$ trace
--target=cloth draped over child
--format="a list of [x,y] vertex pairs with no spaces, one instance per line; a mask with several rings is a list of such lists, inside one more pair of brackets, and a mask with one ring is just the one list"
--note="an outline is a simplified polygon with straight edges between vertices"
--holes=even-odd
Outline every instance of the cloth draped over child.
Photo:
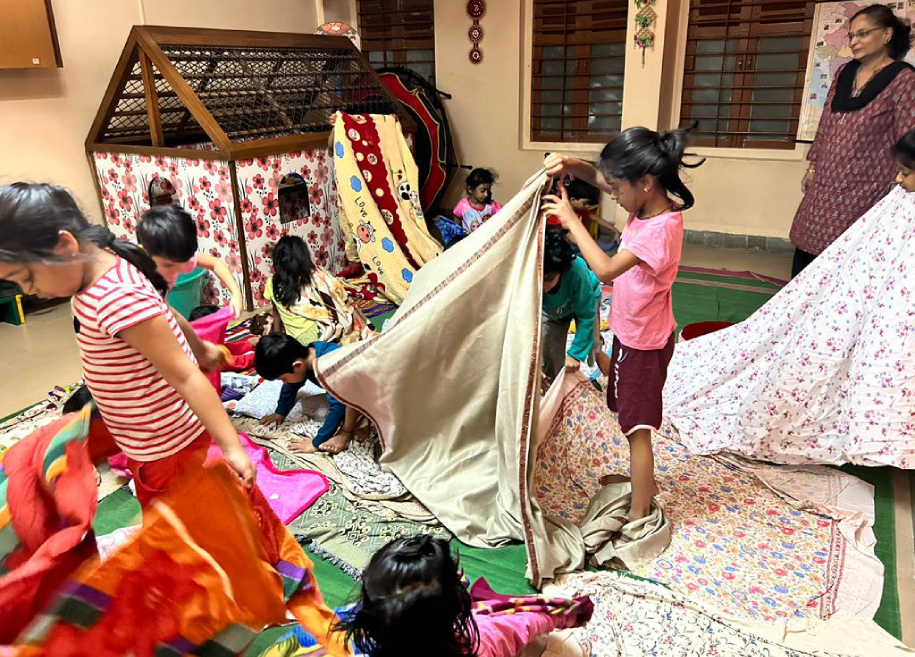
[[285,624],[288,612],[333,655],[348,655],[339,633],[330,631],[337,618],[324,604],[312,572],[312,563],[256,487],[247,494],[224,462],[186,476],[167,494],[155,500],[144,512],[143,528],[125,545],[103,561],[98,558],[91,522],[96,506],[96,482],[89,436],[90,409],[68,415],[19,442],[0,460],[0,577],[0,652],[16,655],[66,655],[239,654],[265,624]]
[[[582,569],[586,558],[585,534],[596,538],[587,551],[597,552],[618,533],[606,532],[602,543],[596,533],[563,519],[549,516],[539,506],[533,490],[538,451],[543,229],[538,203],[547,178],[541,173],[484,225],[419,271],[398,313],[387,322],[384,332],[362,343],[339,349],[317,361],[316,372],[320,383],[340,400],[363,411],[374,421],[383,442],[382,463],[461,540],[474,546],[497,546],[513,540],[524,540],[528,553],[528,578],[536,586],[560,573]],[[658,533],[661,539],[645,547],[644,556],[663,548],[666,522],[657,508],[638,536],[625,538],[640,541]],[[582,524],[593,527],[613,512],[606,496],[620,496],[618,487],[600,490]],[[448,372],[448,385],[442,385],[441,372]]]
[[664,410],[684,445],[697,454],[729,452],[776,463],[847,463],[915,468],[915,440],[913,434],[915,364],[911,356],[915,350],[911,285],[915,271],[915,195],[897,187],[838,238],[809,266],[744,323],[677,345],[664,392]]
[[360,262],[388,299],[397,304],[401,303],[418,269],[441,253],[442,248],[429,233],[420,204],[418,189],[418,170],[396,117],[385,115],[352,115],[337,113],[334,118],[333,148],[335,173],[341,210],[340,219],[341,226],[351,239],[347,246],[347,255],[351,260]]
[[275,304],[287,334],[305,344],[316,341],[337,341],[341,344],[349,344],[365,338],[372,332],[372,328],[362,312],[350,300],[349,289],[344,283],[317,265],[311,275],[311,284],[301,287],[299,300],[288,306],[282,304],[276,297],[273,276],[268,281],[264,293],[264,297]]

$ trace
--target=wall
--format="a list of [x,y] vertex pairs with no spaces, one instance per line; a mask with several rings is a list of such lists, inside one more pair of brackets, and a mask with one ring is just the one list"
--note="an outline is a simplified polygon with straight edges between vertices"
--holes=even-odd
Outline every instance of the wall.
[[317,24],[314,3],[301,0],[272,0],[270,13],[247,0],[52,0],[64,66],[60,69],[11,71],[0,72],[0,184],[22,180],[55,182],[70,189],[93,220],[101,221],[101,212],[84,149],[86,135],[130,29],[135,24],[175,25],[264,30],[312,32]]
[[[466,34],[471,22],[466,13],[466,3],[449,0],[435,0],[436,74],[439,88],[455,96],[446,102],[458,155],[463,163],[494,168],[501,178],[494,194],[501,200],[509,199],[542,163],[543,149],[522,149],[521,120],[521,80],[525,68],[523,22],[522,0],[501,0],[487,3],[487,13],[481,22],[486,31],[481,46],[485,58],[479,66],[470,63],[467,56],[470,44]],[[806,165],[801,152],[741,152],[699,149],[709,159],[702,167],[686,172],[698,203],[685,217],[687,228],[731,233],[786,237],[801,195],[799,185]],[[677,118],[676,106],[683,58],[679,52],[684,26],[679,19],[687,7],[686,0],[659,0],[656,6],[659,15],[657,46],[647,52],[645,68],[641,66],[640,51],[630,48],[627,60],[624,111],[624,125],[644,125],[654,128],[668,128]],[[445,201],[455,202],[463,192],[458,180],[450,189]],[[594,150],[583,154],[595,158]]]

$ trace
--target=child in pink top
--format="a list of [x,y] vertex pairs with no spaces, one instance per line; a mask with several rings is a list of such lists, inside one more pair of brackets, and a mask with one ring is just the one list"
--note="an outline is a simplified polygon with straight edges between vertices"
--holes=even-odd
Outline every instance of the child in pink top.
[[543,211],[558,218],[599,280],[614,283],[609,325],[614,334],[607,399],[630,443],[632,494],[629,517],[632,522],[648,515],[652,498],[657,492],[650,432],[659,430],[662,418],[662,391],[674,346],[675,322],[672,309],[672,289],[681,256],[683,228],[681,211],[692,207],[695,198],[679,178],[685,148],[686,132],[679,130],[658,133],[642,127],[629,128],[604,148],[597,168],[578,159],[552,154],[544,161],[549,176],[571,174],[606,191],[629,215],[617,255],[609,257],[594,241],[571,206],[565,186],[559,185],[559,195],[546,195]]
[[496,595],[482,579],[469,592],[456,559],[452,555],[447,541],[425,535],[393,540],[376,553],[363,573],[360,599],[353,611],[341,613],[340,629],[344,631],[356,654],[371,657],[390,657],[406,655],[434,655],[438,657],[512,657],[537,637],[561,629],[584,626],[590,619],[594,606],[587,597],[574,600],[552,599],[537,596],[513,597]]
[[490,217],[498,212],[502,206],[492,198],[492,187],[495,181],[495,174],[488,169],[476,168],[471,171],[466,180],[466,196],[458,202],[453,212],[456,218],[468,234],[477,229]]

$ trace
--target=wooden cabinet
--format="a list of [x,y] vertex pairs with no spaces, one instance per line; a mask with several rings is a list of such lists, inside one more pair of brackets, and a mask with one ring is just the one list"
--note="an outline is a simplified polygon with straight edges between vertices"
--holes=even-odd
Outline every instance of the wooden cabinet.
[[0,69],[51,68],[61,67],[62,63],[50,0],[0,0],[0,23],[2,23],[4,35],[0,42]]

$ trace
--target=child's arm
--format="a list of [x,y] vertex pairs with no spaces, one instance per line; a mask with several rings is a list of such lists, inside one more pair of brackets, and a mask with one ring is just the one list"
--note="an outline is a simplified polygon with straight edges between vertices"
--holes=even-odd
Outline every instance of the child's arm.
[[270,332],[273,334],[281,334],[285,332],[284,324],[274,301],[271,305],[272,307],[272,316],[273,318]]
[[187,356],[172,332],[164,315],[160,315],[119,331],[118,336],[133,347],[152,363],[167,382],[185,399],[191,409],[195,413],[216,443],[220,446],[227,461],[242,479],[247,488],[254,484],[255,468],[243,450],[236,431],[211,384]]
[[598,302],[592,294],[589,276],[587,281],[583,282],[576,291],[575,298],[575,313],[576,329],[575,336],[568,350],[567,355],[580,363],[588,359],[594,347],[594,333],[595,323],[598,319]]
[[563,227],[568,230],[571,238],[578,246],[582,255],[598,279],[602,282],[610,282],[638,264],[640,259],[628,251],[622,250],[612,257],[604,253],[590,235],[569,202],[566,188],[560,184],[560,196],[548,195],[544,197],[542,212],[558,217]]
[[236,317],[240,317],[243,310],[243,302],[241,293],[237,283],[228,268],[222,261],[207,253],[200,253],[198,256],[198,265],[208,270],[212,271],[221,282],[230,292],[232,299],[231,304],[236,315]]
[[185,337],[201,369],[206,372],[214,371],[220,368],[224,363],[224,356],[221,350],[215,344],[202,340],[197,334],[186,318],[175,310],[169,307]]

